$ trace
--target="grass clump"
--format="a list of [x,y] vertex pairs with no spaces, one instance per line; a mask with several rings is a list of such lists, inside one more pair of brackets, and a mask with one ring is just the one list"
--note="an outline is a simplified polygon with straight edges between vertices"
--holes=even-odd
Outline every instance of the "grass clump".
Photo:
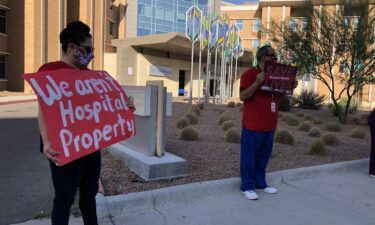
[[228,120],[224,122],[223,121],[222,127],[224,131],[228,130],[229,129],[236,126],[236,122],[233,120]]
[[360,139],[364,139],[365,137],[365,133],[362,129],[358,128],[355,128],[351,130],[350,138],[351,137]]
[[228,129],[225,134],[225,141],[231,143],[240,143],[240,139],[241,139],[240,133],[238,129],[234,127],[233,127],[229,129]]
[[190,112],[192,112],[196,114],[198,116],[200,116],[200,109],[198,105],[195,105],[191,107]]
[[339,144],[338,137],[331,133],[327,133],[325,134],[321,137],[322,142],[326,144],[327,145],[334,146]]
[[283,121],[284,121],[288,124],[286,125],[293,126],[298,126],[300,122],[296,117],[289,114],[288,115],[284,115],[283,117]]
[[190,126],[183,128],[180,138],[180,139],[186,141],[194,141],[198,140],[199,135],[198,130]]
[[195,113],[191,112],[190,112],[184,116],[189,119],[189,123],[192,124],[197,124],[199,122],[198,119],[197,115]]
[[204,110],[204,103],[199,103],[198,106],[200,110]]
[[226,121],[231,120],[232,119],[231,115],[226,114],[222,114],[219,119],[219,120],[218,124],[221,125]]
[[227,105],[227,107],[231,108],[235,108],[236,104],[235,106],[235,102],[228,102]]
[[307,114],[304,116],[304,120],[307,121],[312,121],[313,119],[313,117],[311,115]]
[[321,135],[321,133],[319,129],[317,128],[313,128],[309,130],[311,131],[308,132],[308,136],[313,137],[320,137]]
[[296,115],[298,117],[304,117],[305,115],[305,113],[303,112],[297,112]]
[[312,121],[314,124],[319,125],[323,123],[324,122],[320,119],[316,118],[315,117]]
[[279,131],[276,131],[275,137],[275,141],[278,143],[282,144],[293,145],[294,143],[294,138],[292,134],[289,131],[283,130]]
[[326,154],[326,149],[325,144],[320,140],[318,140],[314,142],[310,147],[308,152],[307,153],[308,155],[312,155],[325,156]]
[[341,130],[341,126],[339,124],[333,123],[327,123],[325,127],[327,131],[334,132],[340,132]]
[[189,125],[189,121],[186,117],[182,117],[184,118],[181,118],[178,120],[176,124],[177,128],[181,128],[180,129],[184,128]]
[[312,127],[312,124],[310,122],[304,121],[306,122],[303,122],[299,125],[297,129],[300,131],[308,132]]

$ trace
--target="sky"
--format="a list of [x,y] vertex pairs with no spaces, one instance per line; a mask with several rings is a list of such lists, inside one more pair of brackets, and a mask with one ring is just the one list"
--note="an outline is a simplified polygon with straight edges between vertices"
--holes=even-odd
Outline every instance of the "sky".
[[223,0],[226,2],[235,3],[236,4],[240,4],[244,2],[247,2],[252,1],[253,2],[258,0]]

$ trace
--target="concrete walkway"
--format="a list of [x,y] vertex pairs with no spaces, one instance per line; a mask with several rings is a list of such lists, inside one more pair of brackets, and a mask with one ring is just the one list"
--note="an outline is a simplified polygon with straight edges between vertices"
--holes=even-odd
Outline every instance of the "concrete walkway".
[[[375,179],[367,176],[367,162],[362,160],[360,166],[356,166],[349,169],[344,169],[348,164],[343,163],[339,164],[342,168],[341,170],[333,170],[331,165],[312,167],[307,169],[287,170],[269,174],[271,184],[279,188],[279,193],[275,195],[259,193],[260,199],[256,201],[246,200],[237,188],[238,178],[184,185],[149,192],[137,193],[132,196],[138,196],[131,201],[130,195],[124,195],[128,200],[121,203],[124,208],[116,208],[116,204],[108,203],[109,210],[113,215],[108,219],[102,220],[100,224],[111,225],[247,225],[251,224],[262,225],[375,225]],[[189,187],[196,187],[200,185],[202,189],[209,188],[213,194],[201,197]],[[41,224],[48,224],[49,221],[32,221],[21,224],[26,225]],[[146,197],[152,193],[153,199],[150,205]],[[70,224],[82,224],[81,220],[76,220]],[[214,185],[217,184],[217,190],[216,195]],[[165,196],[160,198],[160,192]],[[171,196],[169,202],[167,196]]]
[[0,105],[5,105],[19,103],[24,103],[37,101],[37,99],[36,95],[27,95],[23,96],[4,96],[0,97]]

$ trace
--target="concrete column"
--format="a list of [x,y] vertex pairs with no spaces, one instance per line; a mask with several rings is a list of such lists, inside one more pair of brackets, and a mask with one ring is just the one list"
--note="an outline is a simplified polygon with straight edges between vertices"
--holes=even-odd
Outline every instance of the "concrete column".
[[268,6],[267,9],[267,17],[266,30],[267,28],[266,35],[266,40],[270,39],[269,38],[270,21],[270,6]]

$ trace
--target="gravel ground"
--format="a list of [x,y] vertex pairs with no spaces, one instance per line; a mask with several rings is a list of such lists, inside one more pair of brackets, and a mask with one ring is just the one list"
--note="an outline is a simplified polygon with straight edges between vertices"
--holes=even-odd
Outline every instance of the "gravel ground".
[[[173,116],[168,118],[167,125],[167,139],[166,150],[171,153],[181,157],[187,160],[189,164],[189,175],[183,178],[153,182],[145,182],[133,172],[126,168],[122,162],[107,152],[103,151],[102,170],[101,178],[106,195],[115,195],[142,191],[195,182],[220,179],[239,176],[239,167],[240,145],[225,142],[224,137],[225,133],[218,124],[219,115],[221,110],[228,110],[232,114],[239,130],[241,127],[241,112],[236,108],[228,108],[223,105],[206,105],[199,118],[199,124],[193,125],[199,132],[199,140],[194,142],[190,142],[179,140],[181,129],[176,128],[176,121],[187,112],[190,108],[188,104],[179,102],[173,102]],[[329,163],[367,158],[370,152],[370,134],[368,126],[355,125],[350,116],[348,122],[343,128],[341,132],[335,134],[339,137],[340,145],[333,147],[327,147],[328,151],[326,156],[311,156],[306,154],[311,143],[319,138],[308,137],[306,132],[298,131],[296,127],[291,127],[285,124],[281,119],[279,120],[278,129],[287,129],[293,134],[295,141],[294,145],[292,146],[275,143],[272,156],[268,166],[268,172]],[[313,125],[319,128],[324,133],[324,123],[338,121],[327,109],[317,110],[306,110],[294,108],[290,113],[294,114],[300,110],[322,120],[323,125]],[[356,139],[350,137],[351,128],[360,127],[366,132],[366,139]]]

